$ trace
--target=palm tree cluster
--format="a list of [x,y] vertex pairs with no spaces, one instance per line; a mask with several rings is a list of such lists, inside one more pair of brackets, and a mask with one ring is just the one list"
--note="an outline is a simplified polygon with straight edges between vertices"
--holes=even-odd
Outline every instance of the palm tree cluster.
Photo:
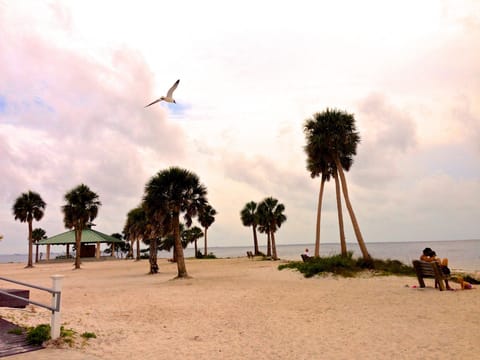
[[[206,199],[207,191],[205,186],[201,184],[197,175],[185,169],[177,167],[172,167],[160,171],[147,182],[141,205],[128,213],[124,229],[125,236],[132,242],[137,242],[137,259],[140,259],[139,240],[149,245],[150,273],[158,273],[158,268],[156,255],[158,250],[170,250],[173,246],[173,259],[177,264],[178,278],[188,277],[183,250],[189,242],[196,242],[200,236],[205,236],[205,254],[207,250],[207,230],[215,220],[216,212]],[[196,216],[204,229],[204,233],[197,227],[192,227],[192,222]],[[182,215],[184,224],[179,221]]]
[[267,197],[258,204],[253,201],[248,202],[241,211],[240,214],[241,220],[244,226],[252,227],[254,244],[254,255],[260,255],[258,244],[257,231],[267,234],[267,256],[271,256],[274,261],[278,259],[275,240],[275,233],[287,219],[284,213],[286,207],[273,197]]
[[332,176],[335,181],[341,248],[342,255],[346,257],[347,253],[344,231],[339,179],[341,184],[341,188],[359,246],[365,259],[371,259],[365,244],[354,212],[349,198],[347,185],[344,171],[348,171],[353,163],[353,157],[356,153],[357,146],[361,139],[356,129],[354,116],[344,111],[328,108],[324,111],[314,114],[312,118],[305,120],[304,131],[306,138],[306,144],[304,148],[307,155],[307,168],[312,178],[321,176],[317,213],[315,251],[315,256],[319,257],[321,212],[324,185]]
[[[76,250],[75,268],[80,268],[81,240],[82,230],[87,227],[91,226],[91,222],[97,217],[98,210],[101,205],[97,194],[90,190],[88,186],[81,184],[66,193],[64,198],[66,203],[62,208],[64,215],[64,223],[66,228],[75,230]],[[29,247],[27,267],[33,267],[32,260],[32,249],[34,240],[37,245],[36,261],[38,262],[38,241],[46,237],[46,232],[40,228],[33,230],[32,225],[33,220],[40,221],[43,217],[46,204],[38,193],[29,190],[29,191],[20,195],[16,200],[12,208],[13,213],[15,220],[28,223],[28,233]]]

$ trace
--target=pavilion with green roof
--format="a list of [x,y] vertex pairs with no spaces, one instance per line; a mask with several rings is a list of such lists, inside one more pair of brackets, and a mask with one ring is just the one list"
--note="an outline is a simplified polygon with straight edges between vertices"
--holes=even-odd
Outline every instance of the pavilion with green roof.
[[[112,244],[112,249],[111,256],[114,257],[114,247],[116,243],[121,243],[124,241],[92,229],[84,229],[82,232],[80,253],[82,257],[94,257],[100,260],[100,244],[105,243]],[[38,245],[47,245],[46,256],[46,260],[50,260],[50,245],[67,245],[66,253],[68,258],[70,245],[75,245],[75,230],[72,230],[38,241]]]

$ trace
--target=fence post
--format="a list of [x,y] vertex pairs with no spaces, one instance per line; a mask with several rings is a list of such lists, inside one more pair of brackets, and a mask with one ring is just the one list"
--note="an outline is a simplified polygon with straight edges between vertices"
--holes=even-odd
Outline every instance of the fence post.
[[[59,306],[58,311],[52,311],[51,322],[51,338],[54,339],[58,338],[60,335],[61,318],[60,309],[60,303]],[[51,276],[53,283],[52,290],[57,291],[61,291],[63,275],[53,275]],[[52,299],[52,307],[56,308],[59,294],[54,293]]]

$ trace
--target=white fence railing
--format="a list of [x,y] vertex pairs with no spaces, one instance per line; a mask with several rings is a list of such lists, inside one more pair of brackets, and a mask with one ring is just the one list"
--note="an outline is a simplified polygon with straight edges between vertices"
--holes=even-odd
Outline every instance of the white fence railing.
[[52,302],[51,306],[47,305],[19,296],[9,293],[0,289],[0,294],[2,294],[14,298],[19,299],[32,304],[45,308],[51,311],[51,338],[54,339],[58,338],[60,335],[61,316],[60,312],[61,294],[61,289],[62,285],[63,275],[52,275],[52,288],[47,288],[22,282],[2,277],[0,279],[1,280],[36,289],[48,292],[52,294]]

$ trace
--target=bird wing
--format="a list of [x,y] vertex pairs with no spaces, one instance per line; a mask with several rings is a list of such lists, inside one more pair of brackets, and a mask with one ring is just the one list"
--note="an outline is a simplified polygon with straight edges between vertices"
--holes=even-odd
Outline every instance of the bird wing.
[[162,100],[162,98],[160,98],[156,100],[145,106],[145,108],[150,106]]
[[179,83],[180,80],[178,79],[172,86],[168,91],[167,96],[168,98],[172,98],[173,93],[177,87]]

